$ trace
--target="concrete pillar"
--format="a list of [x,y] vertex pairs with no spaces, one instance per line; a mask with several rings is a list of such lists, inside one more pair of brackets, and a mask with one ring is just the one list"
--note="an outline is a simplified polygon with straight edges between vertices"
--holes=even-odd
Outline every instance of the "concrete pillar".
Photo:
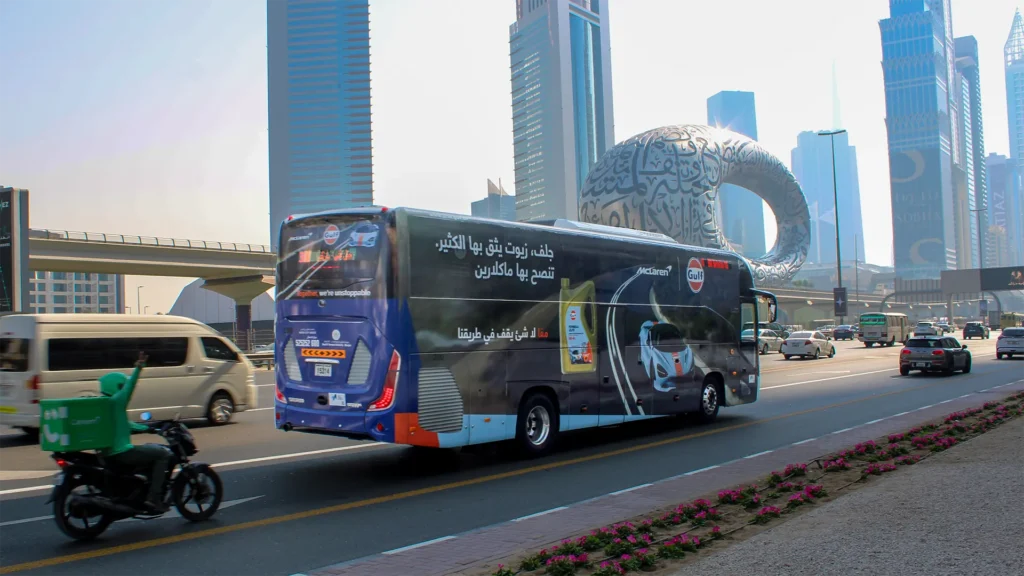
[[251,304],[253,299],[264,293],[274,286],[274,277],[262,275],[228,278],[205,279],[202,287],[228,297],[235,301],[235,337],[236,345],[244,351],[249,351],[251,347],[250,335],[252,324]]

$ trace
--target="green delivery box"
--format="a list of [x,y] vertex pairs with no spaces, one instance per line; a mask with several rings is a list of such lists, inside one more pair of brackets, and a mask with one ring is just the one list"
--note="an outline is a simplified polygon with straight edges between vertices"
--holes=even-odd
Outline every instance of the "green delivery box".
[[110,399],[105,397],[84,397],[78,398],[40,400],[40,438],[42,451],[66,452],[110,448],[114,439],[114,405]]

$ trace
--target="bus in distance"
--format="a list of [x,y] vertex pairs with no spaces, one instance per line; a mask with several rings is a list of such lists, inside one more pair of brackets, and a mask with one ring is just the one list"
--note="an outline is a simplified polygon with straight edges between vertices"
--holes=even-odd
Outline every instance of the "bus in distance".
[[867,347],[871,347],[876,343],[880,346],[893,346],[898,342],[902,344],[908,340],[913,330],[907,316],[901,313],[863,313],[859,318],[858,338]]
[[749,265],[736,253],[685,246],[664,235],[568,221],[526,224],[410,209],[373,207],[290,217],[281,225],[277,268],[275,422],[279,429],[440,448],[513,440],[532,456],[549,451],[559,433],[690,412],[712,421],[722,407],[755,402],[760,385],[757,345],[741,338],[743,322],[774,321],[778,302],[772,294],[755,289]]

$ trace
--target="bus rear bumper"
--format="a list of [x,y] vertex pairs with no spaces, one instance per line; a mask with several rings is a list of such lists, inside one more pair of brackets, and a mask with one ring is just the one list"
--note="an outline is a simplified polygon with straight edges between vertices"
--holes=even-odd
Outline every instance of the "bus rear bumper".
[[321,409],[312,409],[290,406],[277,402],[275,406],[275,426],[279,429],[287,431],[291,430],[304,432],[326,434],[355,439],[362,439],[383,442],[394,442],[394,415],[388,411],[379,413],[359,411],[331,412]]

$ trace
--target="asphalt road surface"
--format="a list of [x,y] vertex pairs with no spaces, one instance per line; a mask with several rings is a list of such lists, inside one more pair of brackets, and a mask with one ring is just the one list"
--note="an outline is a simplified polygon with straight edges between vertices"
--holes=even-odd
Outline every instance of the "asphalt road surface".
[[[225,505],[210,522],[192,526],[179,518],[115,523],[98,541],[83,545],[70,542],[55,527],[44,504],[54,466],[44,453],[15,432],[0,434],[0,573],[137,575],[142,574],[292,574],[506,521],[768,450],[1024,378],[1024,360],[994,360],[994,339],[966,341],[975,356],[971,375],[900,377],[895,365],[900,348],[865,348],[857,342],[841,342],[835,359],[785,361],[777,353],[764,357],[761,399],[753,405],[721,410],[718,422],[709,426],[665,420],[566,435],[557,454],[534,461],[515,460],[499,450],[471,454],[423,453],[407,447],[365,443],[274,430],[272,409],[239,414],[235,423],[222,427],[196,427],[201,460],[217,465],[225,483]],[[261,387],[260,406],[272,407],[272,384]],[[271,374],[259,374],[257,384],[271,384]],[[713,473],[708,473],[709,489],[715,488]]]

